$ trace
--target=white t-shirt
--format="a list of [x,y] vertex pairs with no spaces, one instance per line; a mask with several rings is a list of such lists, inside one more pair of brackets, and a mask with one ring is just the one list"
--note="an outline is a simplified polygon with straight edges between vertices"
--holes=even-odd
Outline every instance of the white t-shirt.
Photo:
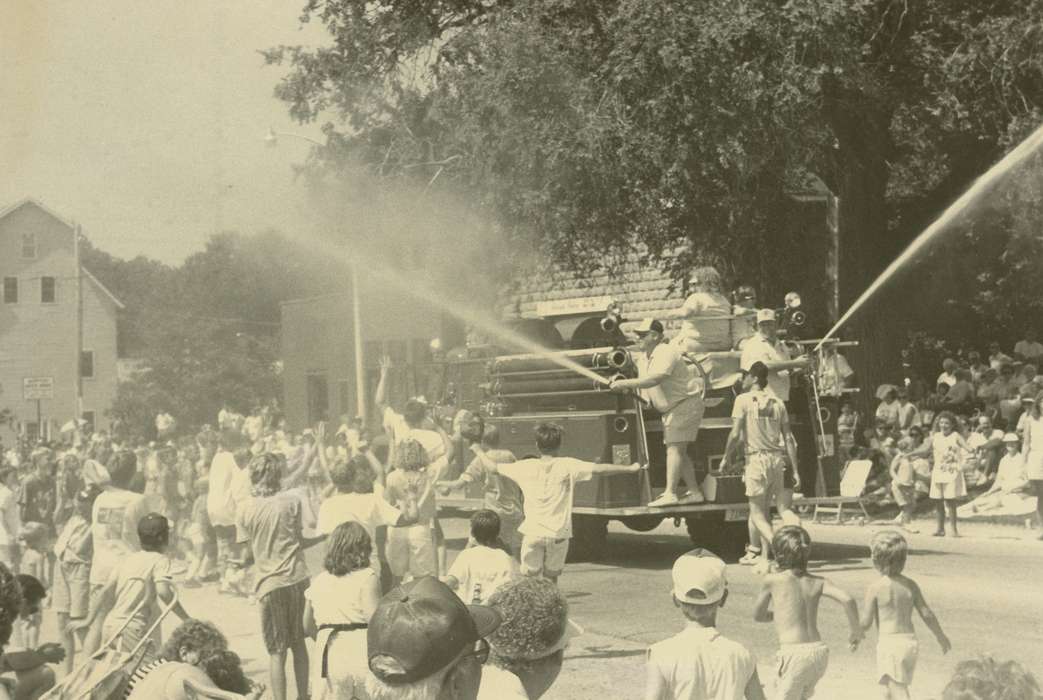
[[372,542],[371,564],[374,570],[379,571],[379,560],[375,535],[377,528],[384,526],[394,526],[401,516],[401,511],[389,503],[379,493],[338,493],[326,499],[319,507],[317,530],[318,534],[329,534],[344,522],[353,521],[358,522],[368,533]]
[[522,491],[524,499],[524,521],[517,531],[526,536],[553,538],[570,538],[572,534],[572,501],[575,483],[593,478],[595,464],[572,458],[554,457],[542,457],[522,460],[511,464],[498,464],[498,471],[516,483]]
[[137,533],[138,522],[148,513],[148,505],[143,495],[126,490],[115,488],[110,488],[98,496],[93,505],[91,530],[94,550],[89,582],[96,585],[106,583],[114,567],[127,555],[140,550],[140,544]]
[[1002,491],[1011,491],[1017,488],[1024,486],[1026,482],[1025,461],[1024,456],[1021,452],[1012,454],[1005,454],[1000,460],[996,476],[996,484]]
[[737,397],[733,406],[732,419],[743,419],[745,427],[747,454],[762,452],[781,452],[785,450],[785,443],[782,431],[782,422],[787,416],[786,408],[776,395],[769,390],[762,390],[755,388]]
[[[740,368],[745,371],[749,370],[755,362],[760,361],[768,365],[780,362],[787,362],[792,359],[787,348],[781,341],[776,341],[774,345],[768,341],[759,331],[746,341],[743,347],[740,363]],[[790,373],[788,369],[779,371],[770,371],[768,375],[768,388],[772,391],[784,402],[789,401],[790,387]]]
[[231,526],[235,524],[236,503],[234,497],[233,480],[240,471],[232,453],[223,450],[216,453],[212,461],[209,473],[209,489],[207,497],[207,509],[212,525],[223,526]]
[[744,700],[745,689],[756,670],[756,659],[743,645],[723,637],[715,627],[706,628],[690,622],[683,631],[672,637],[652,645],[648,650],[646,663],[657,670],[668,688],[668,697],[678,700]]
[[384,413],[384,428],[389,434],[391,441],[396,444],[407,439],[413,439],[420,443],[424,449],[429,461],[427,469],[433,469],[435,474],[440,474],[448,462],[445,444],[441,436],[437,431],[420,428],[411,428],[406,422],[402,415],[388,407]]
[[157,552],[139,551],[122,556],[109,578],[116,580],[116,591],[114,603],[106,619],[106,626],[117,626],[132,617],[142,620],[152,620],[157,606],[156,581],[170,581],[172,577],[170,560],[164,555]]
[[380,586],[379,579],[372,569],[360,569],[338,577],[325,571],[314,577],[305,593],[305,598],[311,602],[316,624],[340,624],[367,623],[375,610],[375,604],[380,596]]
[[659,384],[646,390],[646,394],[655,408],[662,413],[666,413],[686,399],[699,394],[702,379],[691,370],[683,359],[681,349],[673,344],[662,342],[654,348],[648,358],[644,374],[649,376],[663,374],[667,375]]
[[697,341],[704,350],[714,350],[721,351],[730,349],[732,344],[731,333],[731,306],[727,299],[719,294],[704,292],[696,292],[687,297],[682,307],[686,314],[682,321],[679,335],[687,340]]
[[498,587],[510,580],[516,571],[515,560],[505,551],[481,545],[464,549],[450,566],[448,574],[459,582],[456,592],[465,604],[484,604]]
[[482,670],[481,680],[477,700],[530,700],[520,679],[513,673],[492,664],[486,664]]

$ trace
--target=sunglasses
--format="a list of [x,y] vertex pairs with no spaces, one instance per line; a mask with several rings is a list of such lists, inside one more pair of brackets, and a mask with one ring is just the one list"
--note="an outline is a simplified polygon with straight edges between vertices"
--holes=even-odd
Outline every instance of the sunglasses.
[[460,657],[461,659],[473,656],[479,664],[485,664],[488,659],[490,652],[490,646],[486,639],[482,638],[476,641],[473,649]]

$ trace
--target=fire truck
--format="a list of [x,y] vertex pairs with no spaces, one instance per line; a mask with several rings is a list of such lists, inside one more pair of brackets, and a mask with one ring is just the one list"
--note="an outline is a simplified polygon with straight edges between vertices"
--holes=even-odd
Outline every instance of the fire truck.
[[[700,373],[705,413],[697,439],[688,449],[708,502],[655,508],[646,505],[664,490],[666,480],[662,417],[641,395],[610,392],[606,384],[562,366],[554,356],[565,357],[604,378],[638,376],[639,354],[631,350],[621,329],[620,308],[611,308],[607,314],[597,313],[581,319],[527,319],[516,321],[511,329],[554,351],[549,354],[505,354],[492,346],[455,351],[442,364],[443,416],[465,407],[499,428],[502,446],[520,459],[536,456],[534,429],[539,423],[552,422],[564,428],[562,455],[600,463],[649,465],[636,474],[601,476],[575,484],[571,560],[596,559],[605,552],[609,521],[618,521],[632,531],[649,532],[668,519],[684,524],[693,543],[723,554],[740,553],[747,539],[747,506],[741,474],[718,471],[732,423],[731,410],[741,386],[738,351],[720,352],[689,359],[692,371]],[[798,465],[808,502],[837,494],[839,479],[835,445],[837,397],[818,393],[813,371],[809,371],[791,404],[791,422],[798,445]],[[473,484],[467,490],[439,499],[439,509],[457,514],[482,508],[481,486]],[[456,469],[462,470],[473,455],[460,444]],[[703,369],[706,359],[712,359],[716,369],[711,377]],[[733,317],[733,321],[749,324],[749,318]],[[794,341],[809,348],[815,341]]]

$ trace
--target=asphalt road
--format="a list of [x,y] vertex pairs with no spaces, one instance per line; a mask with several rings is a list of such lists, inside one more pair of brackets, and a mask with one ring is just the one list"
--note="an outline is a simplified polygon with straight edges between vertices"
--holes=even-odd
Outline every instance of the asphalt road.
[[[1043,543],[1033,539],[1034,534],[1017,528],[967,524],[962,539],[937,539],[923,534],[909,536],[912,548],[906,572],[919,582],[953,644],[953,652],[944,657],[928,630],[920,625],[921,653],[913,688],[915,698],[938,697],[956,661],[982,653],[1023,662],[1043,679]],[[615,523],[610,529],[608,557],[595,563],[569,564],[560,582],[571,605],[571,616],[586,632],[572,641],[561,677],[545,698],[630,698],[642,696],[644,683],[644,652],[649,644],[679,632],[684,622],[670,600],[670,568],[674,559],[692,546],[683,530],[666,523],[652,533],[631,533]],[[875,631],[854,654],[846,650],[847,628],[842,609],[825,601],[820,614],[820,628],[831,649],[830,667],[816,698],[879,698],[875,672]],[[875,526],[811,525],[814,571],[846,589],[860,601],[868,583],[874,578],[867,544]],[[242,656],[249,676],[265,680],[267,659],[260,639],[258,612],[248,599],[219,595],[214,586],[183,591],[183,601],[191,615],[214,621],[228,634],[233,648]],[[772,626],[754,623],[750,614],[760,578],[748,567],[728,566],[730,595],[717,623],[723,634],[747,645],[758,657],[760,677],[771,692],[776,644]],[[466,520],[443,521],[451,546],[456,552],[465,544]],[[322,545],[308,553],[312,572],[320,570]],[[43,640],[52,639],[53,615],[47,614]]]

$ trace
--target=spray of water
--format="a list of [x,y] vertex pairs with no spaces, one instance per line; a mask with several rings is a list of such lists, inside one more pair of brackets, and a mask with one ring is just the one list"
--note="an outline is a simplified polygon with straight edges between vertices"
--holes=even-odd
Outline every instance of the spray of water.
[[566,356],[548,349],[491,318],[486,312],[457,300],[452,299],[414,277],[408,277],[354,248],[350,253],[326,241],[312,239],[311,244],[351,266],[355,270],[364,270],[364,273],[378,278],[381,284],[421,301],[438,307],[455,317],[514,348],[544,357],[562,367],[606,386],[610,380]]
[[975,181],[973,185],[911,243],[903,253],[890,264],[852,305],[821,340],[816,347],[816,351],[830,338],[886,283],[930,243],[941,234],[962,214],[976,203],[1006,176],[1040,148],[1043,144],[1043,125]]

